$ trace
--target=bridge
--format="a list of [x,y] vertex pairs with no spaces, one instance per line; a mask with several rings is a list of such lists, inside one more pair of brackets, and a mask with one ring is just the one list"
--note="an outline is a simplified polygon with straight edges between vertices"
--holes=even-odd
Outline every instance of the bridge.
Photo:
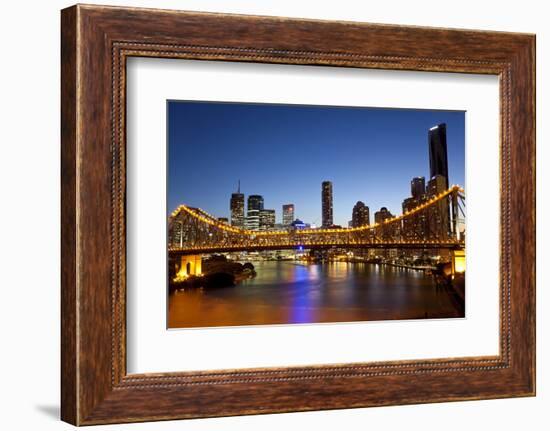
[[426,199],[416,206],[400,215],[388,218],[378,223],[349,228],[330,228],[294,229],[263,231],[253,231],[233,226],[221,221],[201,209],[180,205],[171,215],[169,219],[170,242],[168,250],[170,257],[182,257],[182,265],[200,266],[200,259],[196,257],[202,254],[230,252],[296,249],[356,248],[407,249],[441,249],[464,250],[464,241],[457,231],[461,213],[464,218],[465,197],[463,189],[456,185],[447,190]]

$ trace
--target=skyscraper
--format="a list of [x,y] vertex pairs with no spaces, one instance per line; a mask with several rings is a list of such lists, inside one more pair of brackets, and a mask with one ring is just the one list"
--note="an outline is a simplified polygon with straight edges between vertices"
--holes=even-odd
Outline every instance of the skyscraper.
[[181,219],[181,213],[175,216],[170,215],[168,221],[168,246],[181,246],[183,242],[184,228],[183,230],[184,223]]
[[294,220],[294,213],[295,211],[294,204],[284,204],[282,207],[282,224],[285,226],[290,226],[291,224]]
[[259,230],[260,224],[260,211],[264,209],[264,198],[260,195],[250,195],[248,198],[247,205],[246,228],[250,230]]
[[386,207],[381,207],[380,211],[375,212],[375,223],[379,224],[380,223],[381,223],[387,219],[394,217]]
[[385,225],[382,223],[386,220],[393,218],[393,216],[389,210],[385,207],[381,207],[379,211],[375,212],[374,219],[375,223],[381,225],[375,228],[375,235],[380,238],[388,241],[393,240],[398,232],[398,226],[396,223]]
[[442,123],[429,129],[429,146],[430,168],[430,179],[431,179],[438,175],[444,177],[445,181],[444,185],[447,190],[449,186],[448,173],[447,144],[446,133],[446,124]]
[[332,182],[328,181],[324,181],[322,184],[322,227],[325,228],[329,227],[333,225],[333,201]]
[[248,210],[259,210],[257,211],[264,209],[264,200],[263,196],[259,195],[249,195],[248,200]]
[[[426,237],[426,213],[422,211],[420,212],[409,216],[403,219],[402,226],[402,233],[405,239],[412,240],[420,240]],[[403,213],[411,211],[426,201],[427,197],[427,191],[424,177],[414,177],[411,181],[411,194],[412,196],[405,199],[402,204],[402,209]]]
[[[450,222],[449,205],[447,199],[442,199],[429,207],[429,221],[428,226],[431,239],[448,239],[450,232]],[[428,183],[428,197],[431,198],[435,197],[446,190],[446,179],[441,175],[435,175]]]
[[352,213],[351,227],[358,227],[370,224],[370,216],[369,207],[365,205],[362,201],[358,201],[353,208]]
[[237,193],[232,193],[230,201],[231,225],[240,228],[244,228],[245,224],[244,209],[244,194],[240,193],[240,180]]
[[259,230],[267,231],[268,230],[273,230],[275,226],[275,219],[276,217],[274,209],[263,209],[259,211]]
[[[418,215],[414,214],[403,218],[402,225],[402,231],[403,235],[406,240],[411,240],[416,239],[417,236],[416,227]],[[413,197],[408,197],[403,201],[402,206],[402,210],[403,214],[412,210],[418,206],[418,201]]]
[[425,179],[424,177],[416,177],[411,180],[411,194],[414,199],[419,200],[424,196],[426,192]]

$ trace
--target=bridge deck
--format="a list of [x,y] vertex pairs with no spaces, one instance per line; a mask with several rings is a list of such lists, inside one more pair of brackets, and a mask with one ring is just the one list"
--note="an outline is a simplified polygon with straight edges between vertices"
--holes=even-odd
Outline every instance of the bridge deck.
[[379,242],[381,243],[358,244],[341,244],[336,243],[332,244],[324,244],[320,245],[316,244],[307,244],[291,243],[283,245],[263,245],[249,246],[251,245],[214,247],[214,246],[174,248],[168,249],[170,255],[175,256],[181,255],[203,253],[203,254],[233,252],[240,251],[247,252],[277,250],[295,250],[301,248],[305,250],[328,249],[333,248],[352,249],[436,249],[450,249],[457,250],[464,249],[464,243],[460,242],[445,242],[441,243],[431,242]]

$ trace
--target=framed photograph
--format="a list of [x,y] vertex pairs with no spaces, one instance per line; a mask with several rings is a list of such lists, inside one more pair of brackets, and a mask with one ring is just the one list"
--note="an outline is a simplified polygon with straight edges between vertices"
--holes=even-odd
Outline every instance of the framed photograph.
[[[465,317],[465,249],[466,215],[464,185],[465,112],[456,111],[215,102],[170,100],[168,104],[168,245],[168,328],[246,326],[250,325],[320,323]],[[360,199],[364,196],[379,209],[374,210]],[[263,194],[243,193],[250,188]]]
[[62,386],[61,419],[81,425],[527,396],[535,395],[535,39],[534,35],[82,5],[62,10]]

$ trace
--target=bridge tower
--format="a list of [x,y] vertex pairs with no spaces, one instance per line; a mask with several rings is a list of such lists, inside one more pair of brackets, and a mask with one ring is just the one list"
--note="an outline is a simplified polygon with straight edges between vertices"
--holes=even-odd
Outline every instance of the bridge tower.
[[458,218],[458,192],[457,190],[453,190],[451,194],[451,198],[452,218],[452,223],[451,234],[454,240],[458,238],[458,224],[457,226]]

